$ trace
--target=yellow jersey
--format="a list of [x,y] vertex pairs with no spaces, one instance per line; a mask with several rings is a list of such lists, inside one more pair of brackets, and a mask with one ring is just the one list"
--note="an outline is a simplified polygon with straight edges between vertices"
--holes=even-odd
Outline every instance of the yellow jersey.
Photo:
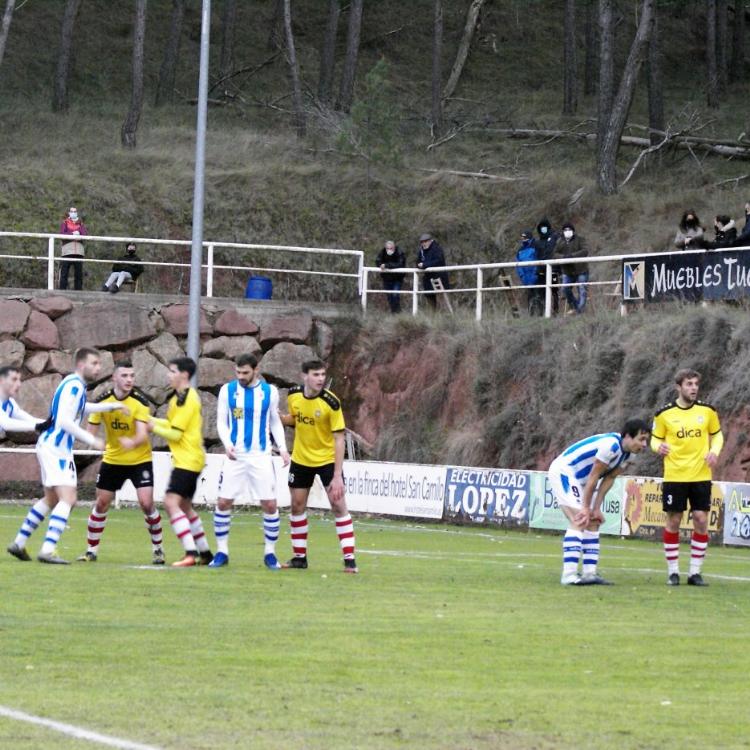
[[115,396],[114,388],[106,391],[96,399],[96,403],[109,403],[113,402],[121,404],[129,410],[130,414],[126,416],[120,411],[97,413],[90,414],[88,420],[89,424],[97,425],[103,423],[105,427],[105,451],[103,457],[105,463],[116,465],[135,465],[153,460],[150,439],[132,449],[128,450],[124,449],[118,439],[122,437],[135,438],[136,430],[136,422],[148,423],[150,417],[149,404],[148,400],[144,394],[135,388],[125,399],[121,400]]
[[295,421],[295,435],[292,454],[292,460],[304,466],[317,467],[332,463],[335,459],[335,450],[334,433],[345,430],[345,423],[339,399],[330,391],[324,389],[316,396],[311,398],[305,397],[303,385],[290,389],[287,400],[289,411]]
[[718,455],[723,445],[723,437],[717,412],[711,405],[701,401],[697,401],[688,407],[682,407],[676,402],[671,402],[666,405],[655,415],[652,428],[651,448],[657,452],[660,443],[666,443],[670,448],[669,454],[664,457],[664,481],[692,482],[712,480],[712,470],[704,460],[709,451]]
[[177,441],[167,441],[172,455],[174,467],[196,472],[201,472],[205,465],[205,452],[203,444],[202,429],[201,402],[197,390],[189,388],[181,394],[174,394],[169,401],[166,420],[171,428],[179,429],[182,433]]

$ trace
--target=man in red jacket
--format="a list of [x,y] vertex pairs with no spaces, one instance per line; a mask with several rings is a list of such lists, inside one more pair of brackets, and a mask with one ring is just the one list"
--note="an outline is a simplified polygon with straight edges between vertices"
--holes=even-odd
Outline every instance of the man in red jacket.
[[74,290],[82,290],[82,284],[83,270],[81,260],[84,256],[84,246],[77,237],[87,235],[87,230],[80,218],[76,207],[71,206],[67,216],[60,225],[60,234],[73,235],[70,241],[63,241],[61,251],[63,258],[60,273],[60,289],[68,289],[68,278],[71,267],[74,271]]

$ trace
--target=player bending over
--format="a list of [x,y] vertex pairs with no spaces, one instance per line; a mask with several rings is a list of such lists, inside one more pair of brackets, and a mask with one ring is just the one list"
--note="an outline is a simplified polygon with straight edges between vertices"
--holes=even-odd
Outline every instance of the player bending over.
[[[650,431],[647,423],[639,418],[626,421],[621,433],[598,434],[581,440],[566,448],[551,464],[548,471],[548,478],[555,498],[570,524],[563,537],[563,566],[561,585],[611,585],[597,574],[600,546],[599,529],[604,520],[601,506],[616,477],[625,469],[632,453],[639,453],[646,447]],[[577,571],[583,555],[582,575]]]
[[135,387],[135,375],[131,360],[121,360],[116,364],[112,377],[113,387],[104,392],[95,403],[124,405],[129,413],[127,417],[120,412],[97,413],[90,415],[88,429],[93,435],[97,435],[101,422],[105,427],[105,451],[96,481],[96,501],[88,520],[87,551],[77,559],[82,562],[96,562],[100,541],[106,525],[108,511],[116,493],[129,478],[135,488],[137,498],[144,515],[152,546],[152,564],[163,565],[165,561],[162,545],[161,517],[155,506],[153,498],[153,476],[152,453],[147,426],[150,416],[148,401],[145,395]]

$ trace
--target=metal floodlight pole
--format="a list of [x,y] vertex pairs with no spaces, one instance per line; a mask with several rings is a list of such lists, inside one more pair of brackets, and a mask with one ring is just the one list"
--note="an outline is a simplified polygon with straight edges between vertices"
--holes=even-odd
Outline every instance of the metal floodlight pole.
[[210,0],[202,0],[199,87],[198,91],[193,211],[192,224],[191,264],[189,294],[188,338],[187,355],[198,363],[200,341],[200,307],[202,284],[202,254],[205,181],[205,149],[207,109],[209,52],[211,4]]

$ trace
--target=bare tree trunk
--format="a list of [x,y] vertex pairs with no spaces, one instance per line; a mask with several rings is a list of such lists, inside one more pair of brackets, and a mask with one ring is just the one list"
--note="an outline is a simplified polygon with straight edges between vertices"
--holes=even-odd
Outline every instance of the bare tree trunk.
[[647,73],[650,140],[652,146],[660,142],[661,136],[653,130],[663,132],[665,127],[662,68],[661,59],[661,36],[658,21],[658,12],[655,6],[653,27],[649,45],[646,65]]
[[442,128],[442,55],[443,33],[443,15],[442,0],[434,0],[433,11],[432,89],[431,116],[432,131],[433,137],[437,136]]
[[729,74],[729,79],[732,83],[743,80],[745,75],[745,59],[744,46],[745,24],[745,5],[744,0],[736,0],[734,7],[735,12],[734,15],[732,49],[732,53]]
[[2,26],[0,29],[0,65],[2,64],[5,48],[10,27],[15,4],[15,0],[7,0],[5,9],[2,20]]
[[306,132],[306,120],[303,103],[299,69],[297,60],[292,26],[291,7],[291,0],[284,0],[284,25],[286,45],[286,55],[289,68],[292,85],[293,104],[295,112],[295,126],[299,137],[304,137]]
[[160,106],[165,103],[171,102],[173,98],[177,64],[179,59],[182,27],[184,16],[185,0],[173,0],[169,34],[160,70],[155,101],[156,106]]
[[347,39],[347,45],[336,109],[345,112],[349,112],[353,100],[354,86],[360,41],[363,7],[363,0],[351,0]]
[[467,12],[466,20],[462,37],[451,72],[442,94],[443,101],[449,99],[453,94],[459,81],[468,56],[473,38],[478,25],[480,12],[486,0],[472,0],[471,4]]
[[285,0],[275,0],[274,11],[271,22],[271,26],[267,45],[269,49],[276,49],[281,50],[284,42],[284,4]]
[[564,48],[563,71],[563,115],[573,115],[577,108],[577,82],[576,37],[575,0],[565,0],[564,19]]
[[598,112],[597,121],[597,140],[598,152],[602,149],[611,112],[614,93],[614,17],[613,0],[599,0],[599,32],[600,50]]
[[222,25],[220,61],[219,72],[221,79],[232,72],[234,65],[234,42],[237,5],[236,0],[224,0],[222,19]]
[[724,95],[728,87],[728,73],[729,59],[728,52],[729,46],[728,23],[728,5],[727,0],[717,0],[716,33],[717,73],[719,93]]
[[717,61],[717,36],[716,32],[717,22],[717,0],[707,0],[706,37],[707,93],[707,102],[708,106],[714,108],[718,107],[719,101],[719,87]]
[[318,100],[327,106],[331,103],[335,65],[335,51],[341,7],[340,0],[329,0],[329,6],[325,34],[321,51],[318,93]]
[[52,107],[54,111],[63,112],[68,110],[68,82],[70,73],[73,37],[76,19],[80,5],[80,0],[66,0],[63,16],[61,32],[61,42],[55,74]]
[[592,96],[596,90],[596,74],[598,58],[597,40],[598,42],[597,25],[596,0],[587,0],[586,6],[585,25],[584,33],[585,37],[584,89],[584,96]]
[[136,148],[136,135],[139,121],[142,111],[143,104],[144,54],[144,45],[146,21],[146,12],[147,0],[136,0],[135,4],[136,8],[133,36],[132,79],[132,85],[130,106],[121,130],[121,140],[123,147],[131,149]]
[[597,180],[600,191],[605,194],[613,194],[617,191],[616,174],[616,163],[621,137],[631,105],[641,63],[653,29],[654,11],[656,0],[643,0],[641,7],[641,14],[636,34],[631,47],[611,113],[599,157],[597,168]]

